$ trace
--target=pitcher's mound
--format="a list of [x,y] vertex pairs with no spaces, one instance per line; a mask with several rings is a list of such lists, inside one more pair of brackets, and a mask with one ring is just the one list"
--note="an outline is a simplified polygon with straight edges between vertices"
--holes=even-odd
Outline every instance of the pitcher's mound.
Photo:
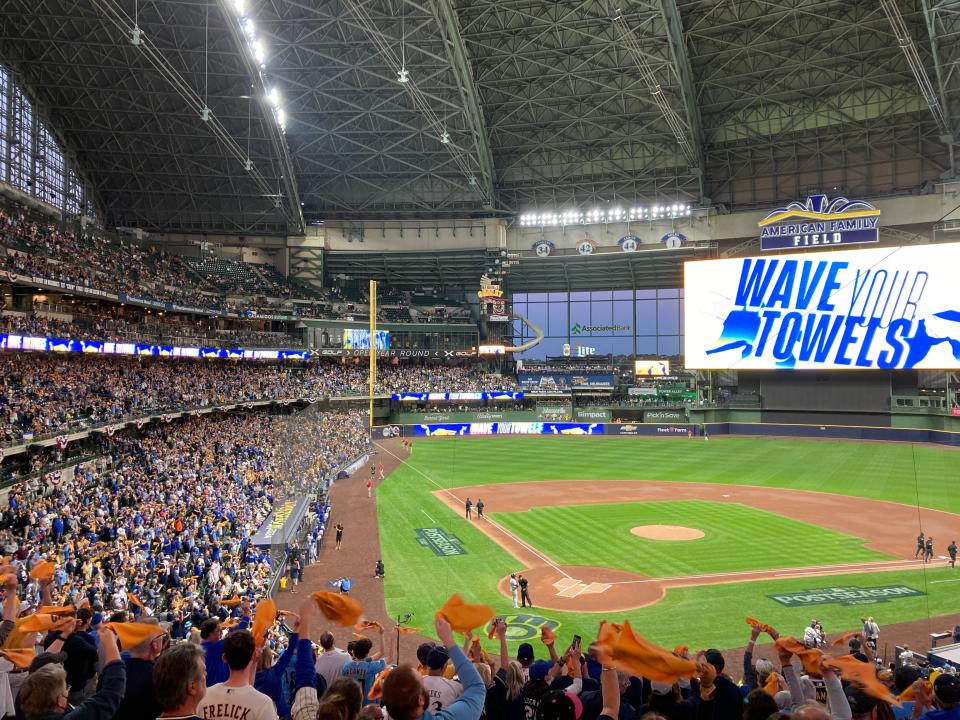
[[645,525],[635,527],[631,529],[631,533],[637,536],[647,539],[665,541],[686,541],[699,539],[704,537],[704,533],[698,529],[680,526],[670,525]]

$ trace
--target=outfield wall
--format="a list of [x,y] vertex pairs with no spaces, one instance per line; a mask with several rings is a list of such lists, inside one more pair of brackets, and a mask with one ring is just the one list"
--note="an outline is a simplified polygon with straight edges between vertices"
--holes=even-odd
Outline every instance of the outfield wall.
[[930,443],[960,447],[960,433],[938,430],[873,426],[792,424],[780,423],[729,422],[660,424],[640,423],[503,422],[479,423],[473,422],[382,426],[374,429],[374,438],[409,437],[426,438],[504,435],[590,435],[660,437],[736,436],[809,438],[924,443]]

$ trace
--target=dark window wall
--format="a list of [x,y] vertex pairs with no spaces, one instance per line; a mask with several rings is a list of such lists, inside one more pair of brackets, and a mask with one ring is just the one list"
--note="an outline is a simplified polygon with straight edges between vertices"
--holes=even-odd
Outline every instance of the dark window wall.
[[[512,298],[514,312],[527,318],[544,332],[546,338],[535,347],[518,355],[519,358],[538,359],[562,354],[563,344],[570,343],[572,356],[577,354],[577,345],[594,348],[596,354],[655,356],[676,356],[682,353],[683,345],[682,331],[683,292],[679,289],[631,291],[627,290],[581,292],[515,293]],[[514,322],[514,331],[517,343],[528,341],[535,336],[521,322]]]

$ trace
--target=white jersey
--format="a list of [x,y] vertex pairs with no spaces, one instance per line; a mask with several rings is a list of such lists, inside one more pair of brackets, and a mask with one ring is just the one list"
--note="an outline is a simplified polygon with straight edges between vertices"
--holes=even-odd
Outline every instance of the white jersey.
[[249,685],[238,687],[228,687],[223,682],[207,688],[206,693],[195,713],[204,720],[235,719],[242,718],[246,720],[278,720],[278,715],[272,699]]
[[463,687],[459,682],[439,676],[426,675],[422,679],[424,688],[429,698],[429,712],[435,715],[455,701],[463,691]]

